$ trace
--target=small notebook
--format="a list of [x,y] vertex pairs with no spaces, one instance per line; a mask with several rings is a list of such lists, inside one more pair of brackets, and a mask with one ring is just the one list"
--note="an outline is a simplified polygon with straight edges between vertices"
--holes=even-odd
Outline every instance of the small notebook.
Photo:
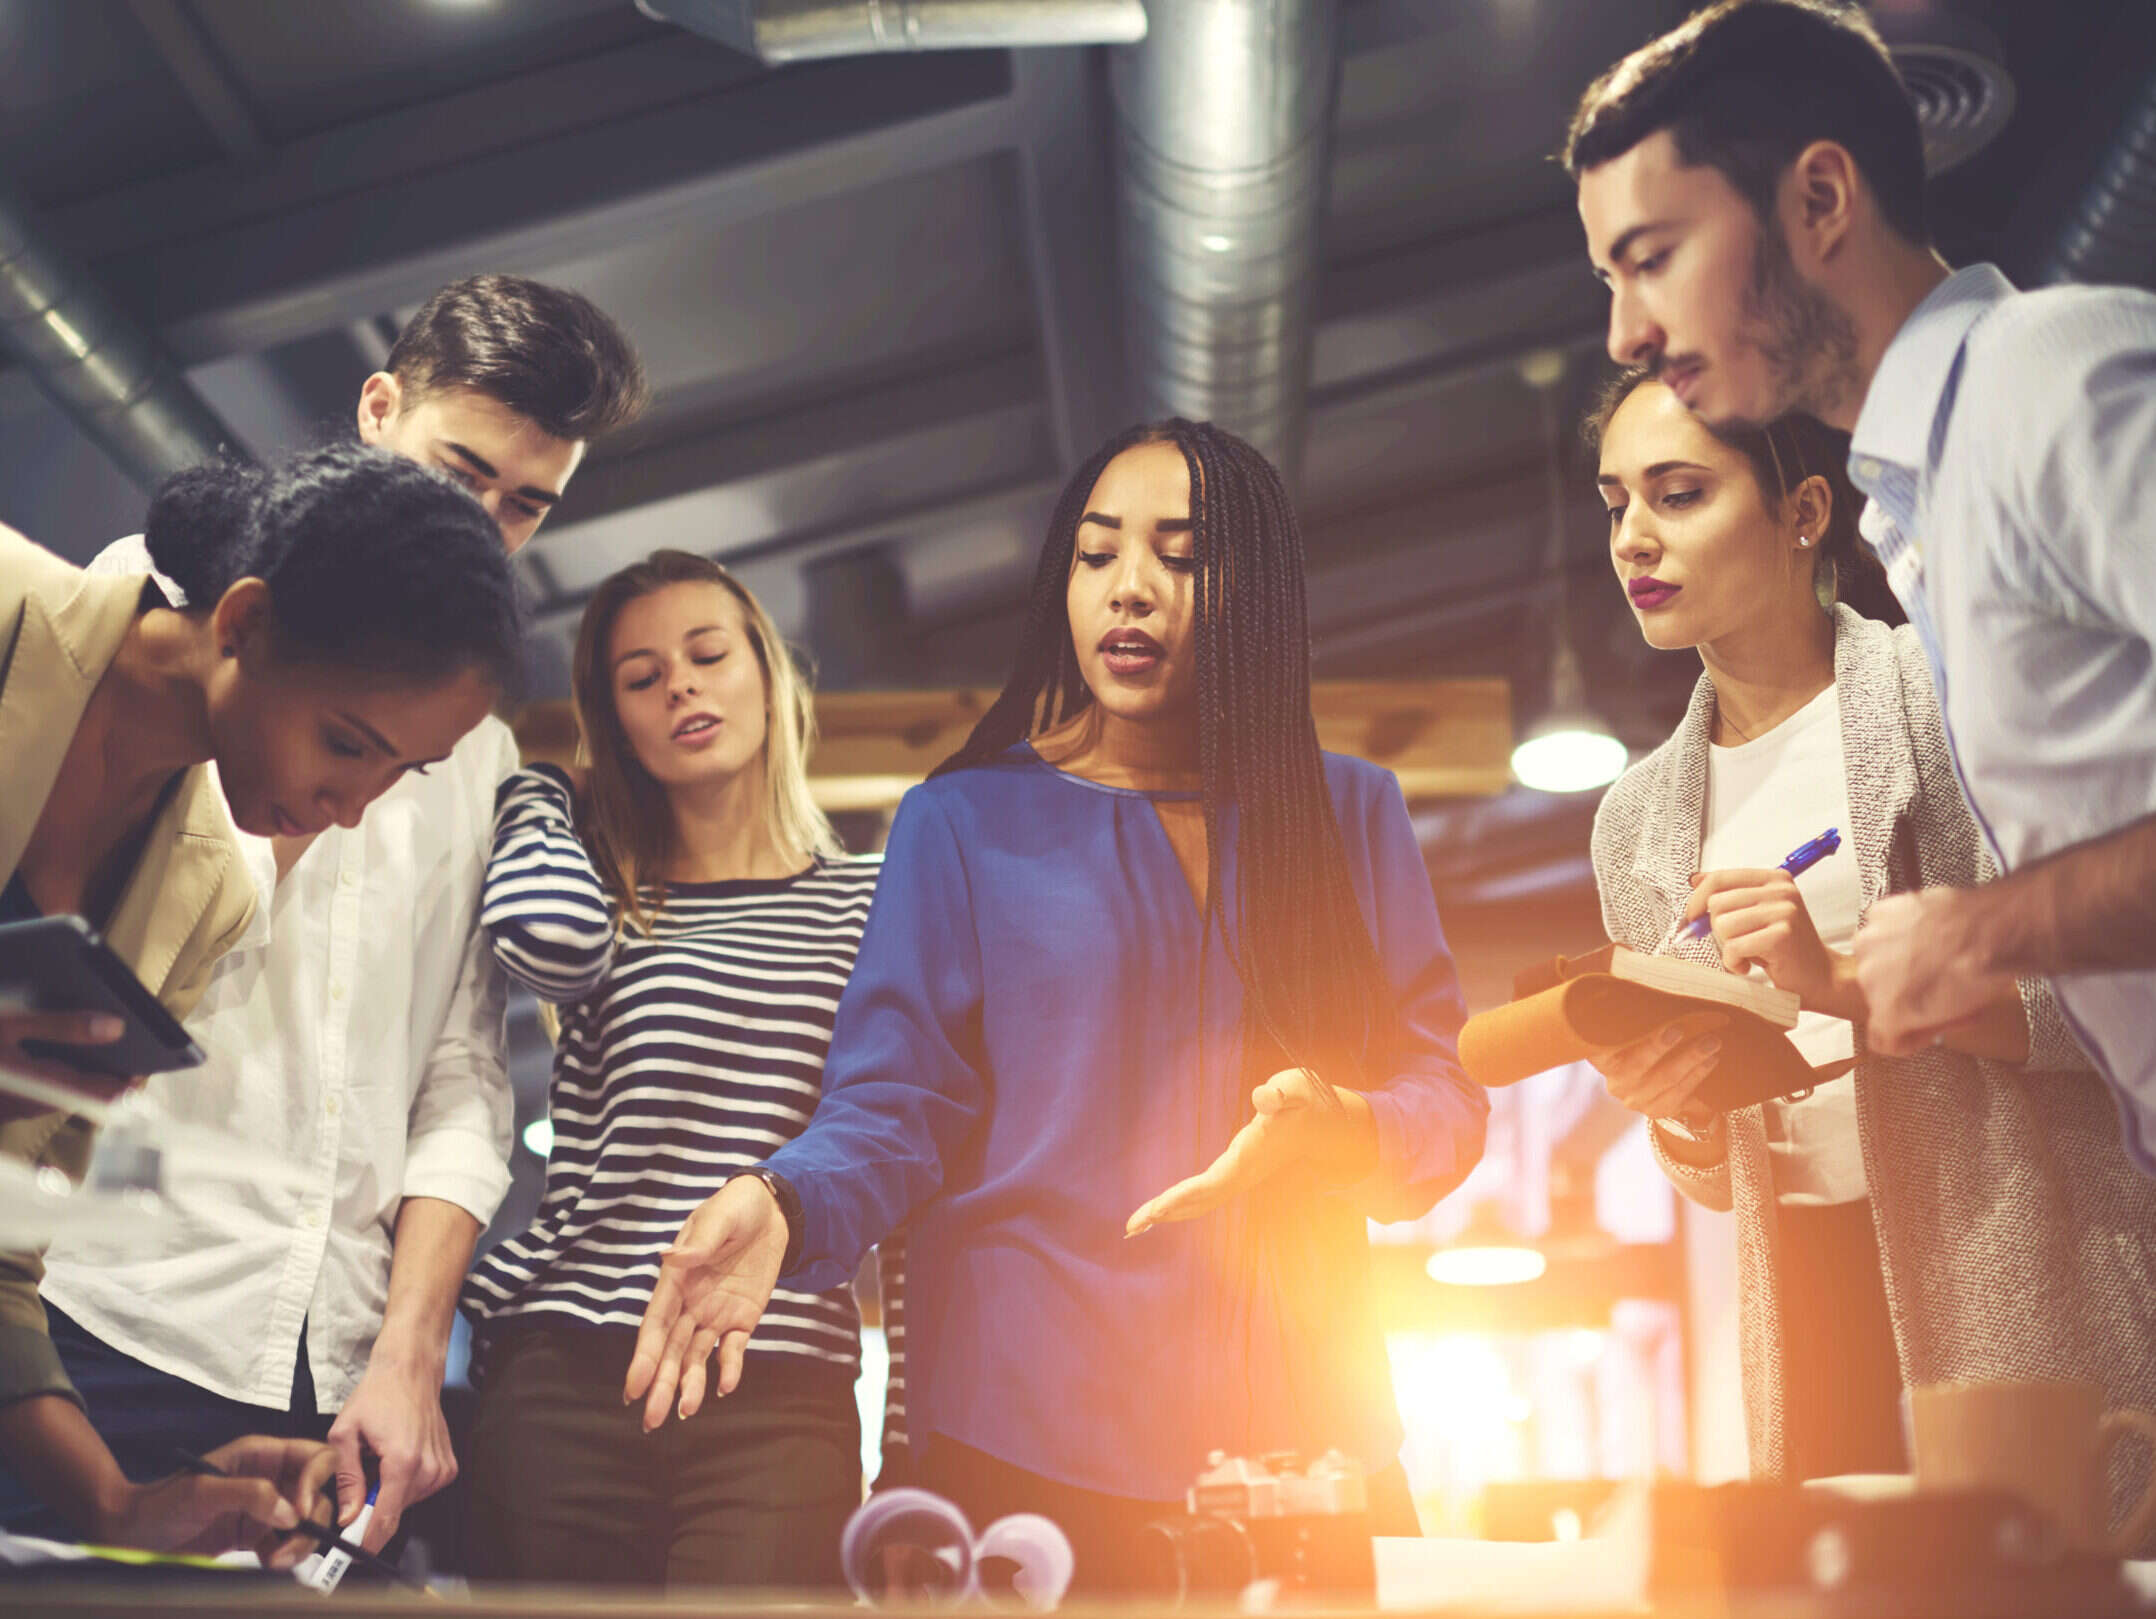
[[1458,1051],[1469,1076],[1487,1087],[1510,1085],[1536,1073],[1638,1040],[1675,1018],[1707,1010],[1724,1014],[1728,1022],[1715,1032],[1722,1042],[1721,1059],[1696,1094],[1697,1105],[1720,1112],[1809,1089],[1821,1081],[1787,1037],[1799,1018],[1800,1000],[1794,992],[1677,958],[1650,956],[1613,944],[1581,957],[1561,958],[1518,975],[1511,1003],[1469,1019],[1461,1032]]

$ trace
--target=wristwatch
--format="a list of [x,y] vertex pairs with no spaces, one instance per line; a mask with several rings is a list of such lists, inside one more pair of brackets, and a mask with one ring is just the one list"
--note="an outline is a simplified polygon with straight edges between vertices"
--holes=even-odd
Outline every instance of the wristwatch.
[[1699,1145],[1711,1145],[1723,1126],[1719,1115],[1708,1114],[1702,1118],[1688,1119],[1680,1115],[1659,1116],[1654,1121],[1656,1125],[1683,1140]]
[[788,1239],[780,1270],[782,1276],[794,1270],[799,1264],[805,1239],[805,1219],[802,1204],[796,1189],[783,1175],[766,1167],[758,1167],[729,1176],[723,1185],[740,1178],[752,1178],[760,1181],[771,1194],[778,1206],[787,1227]]

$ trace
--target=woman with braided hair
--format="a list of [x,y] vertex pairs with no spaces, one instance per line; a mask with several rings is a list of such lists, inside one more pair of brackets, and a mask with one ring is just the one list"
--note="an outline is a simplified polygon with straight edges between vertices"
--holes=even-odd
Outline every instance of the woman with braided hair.
[[1320,752],[1311,717],[1300,534],[1278,475],[1249,445],[1210,425],[1173,421],[1124,433],[1080,468],[1055,509],[1011,680],[966,744],[900,806],[855,972],[839,1008],[819,1109],[805,1132],[699,1207],[668,1253],[624,1392],[645,1401],[647,1427],[701,1406],[714,1347],[721,1393],[741,1378],[742,1348],[774,1286],[830,1287],[901,1222],[908,1228],[908,1414],[917,1482],[954,1498],[978,1522],[1012,1510],[1045,1512],[1072,1535],[1080,1590],[1129,1589],[1142,1525],[1180,1498],[1211,1452],[1342,1451],[1369,1469],[1379,1532],[1414,1532],[1384,1347],[1368,1305],[1365,1219],[1414,1217],[1461,1179],[1480,1153],[1487,1105],[1454,1061],[1461,998],[1399,787],[1382,769]]

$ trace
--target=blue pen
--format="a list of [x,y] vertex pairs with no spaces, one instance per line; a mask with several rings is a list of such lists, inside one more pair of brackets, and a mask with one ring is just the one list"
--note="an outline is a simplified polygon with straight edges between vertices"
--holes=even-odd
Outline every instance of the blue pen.
[[[1829,828],[1817,837],[1802,845],[1780,863],[1780,868],[1794,878],[1837,851],[1842,841],[1837,828]],[[1676,934],[1679,940],[1708,938],[1712,928],[1711,917],[1704,912]]]

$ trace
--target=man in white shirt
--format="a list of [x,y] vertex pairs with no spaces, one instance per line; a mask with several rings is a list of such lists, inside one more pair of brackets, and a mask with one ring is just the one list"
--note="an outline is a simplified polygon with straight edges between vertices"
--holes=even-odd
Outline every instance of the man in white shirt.
[[[456,1471],[439,1398],[455,1302],[477,1238],[507,1190],[512,1107],[504,1054],[505,989],[476,920],[497,785],[519,762],[509,728],[490,717],[442,765],[397,784],[356,825],[304,839],[244,840],[262,901],[249,936],[227,957],[188,1027],[209,1058],[204,1067],[151,1081],[150,1098],[170,1118],[229,1131],[307,1172],[304,1192],[221,1181],[212,1191],[180,1188],[154,1234],[53,1244],[43,1289],[63,1359],[98,1429],[130,1475],[169,1471],[174,1444],[207,1450],[216,1434],[304,1428],[333,1412],[340,1515],[348,1522],[364,1497],[363,1455],[379,1459],[379,1496],[365,1544],[379,1549],[407,1507],[451,1481]],[[624,334],[582,296],[519,278],[483,275],[443,288],[416,315],[358,399],[361,438],[440,469],[467,486],[495,518],[512,553],[528,541],[598,435],[634,417],[644,397],[640,366]],[[140,539],[117,542],[94,566],[148,572]]]
[[2156,640],[2156,298],[2122,289],[2061,288],[2021,295],[1986,264],[1951,273],[1931,246],[1920,130],[1899,78],[1863,11],[1810,0],[1723,0],[1620,62],[1585,92],[1565,145],[1594,269],[1612,290],[1608,351],[1622,364],[1652,368],[1710,425],[1759,425],[1798,410],[1853,434],[1852,478],[1871,498],[1862,524],[1928,651],[1964,789],[2006,878],[1978,889],[1921,891],[1875,904],[1855,947],[1871,1046],[1893,1055],[1936,1040],[2017,975],[2049,975],[2079,1041],[2111,1084],[2136,1164],[2156,1175]]

